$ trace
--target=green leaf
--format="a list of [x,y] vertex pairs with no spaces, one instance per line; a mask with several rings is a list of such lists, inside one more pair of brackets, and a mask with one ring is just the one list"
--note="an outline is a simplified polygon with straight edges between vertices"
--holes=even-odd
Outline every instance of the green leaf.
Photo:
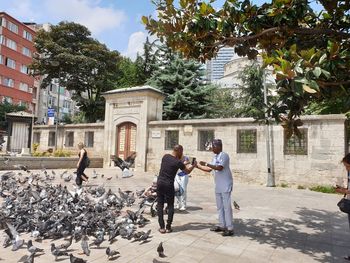
[[148,17],[144,16],[142,16],[142,23],[146,25],[147,25],[149,21]]
[[331,75],[330,72],[329,72],[325,70],[321,69],[322,73],[327,79],[330,78]]
[[319,60],[319,64],[322,64],[327,57],[327,54],[323,54],[320,58]]
[[207,4],[203,2],[202,4],[201,2],[200,11],[201,15],[206,15],[207,9]]
[[319,76],[320,76],[322,72],[320,67],[315,67],[313,71],[314,76],[317,78],[319,78]]

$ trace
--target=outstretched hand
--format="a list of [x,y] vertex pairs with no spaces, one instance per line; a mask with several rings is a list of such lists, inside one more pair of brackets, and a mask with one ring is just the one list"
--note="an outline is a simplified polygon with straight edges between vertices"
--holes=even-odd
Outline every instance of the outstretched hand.
[[201,161],[198,163],[202,166],[205,166],[206,164],[206,162],[202,161]]

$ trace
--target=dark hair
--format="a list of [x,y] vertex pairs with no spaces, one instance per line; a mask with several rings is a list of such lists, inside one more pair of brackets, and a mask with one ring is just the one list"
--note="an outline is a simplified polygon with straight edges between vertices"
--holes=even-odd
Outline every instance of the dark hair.
[[347,162],[345,163],[350,164],[350,153],[349,153],[346,155],[345,156],[342,160],[342,162]]

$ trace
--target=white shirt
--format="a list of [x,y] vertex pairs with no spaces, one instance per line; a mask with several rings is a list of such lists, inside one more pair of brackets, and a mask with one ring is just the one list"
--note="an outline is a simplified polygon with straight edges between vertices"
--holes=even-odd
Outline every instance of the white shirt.
[[213,169],[212,172],[214,176],[215,186],[215,193],[232,192],[233,182],[232,174],[230,168],[230,160],[228,154],[224,152],[220,152],[220,153],[215,155],[211,163],[212,165],[216,165],[223,166],[223,170],[219,171]]

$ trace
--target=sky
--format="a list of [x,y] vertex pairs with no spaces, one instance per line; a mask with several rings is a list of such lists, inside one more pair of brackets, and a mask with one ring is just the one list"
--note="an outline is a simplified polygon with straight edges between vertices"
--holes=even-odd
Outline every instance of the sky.
[[[93,36],[101,42],[107,45],[109,49],[118,51],[123,55],[134,59],[138,52],[142,54],[143,44],[148,34],[141,22],[141,16],[156,15],[155,7],[150,0],[0,0],[0,11],[4,11],[18,20],[24,22],[47,23],[56,24],[62,21],[70,21],[82,24],[89,28]],[[254,0],[253,3],[260,4],[266,1],[261,0]],[[225,0],[218,0],[216,4],[219,7]]]

